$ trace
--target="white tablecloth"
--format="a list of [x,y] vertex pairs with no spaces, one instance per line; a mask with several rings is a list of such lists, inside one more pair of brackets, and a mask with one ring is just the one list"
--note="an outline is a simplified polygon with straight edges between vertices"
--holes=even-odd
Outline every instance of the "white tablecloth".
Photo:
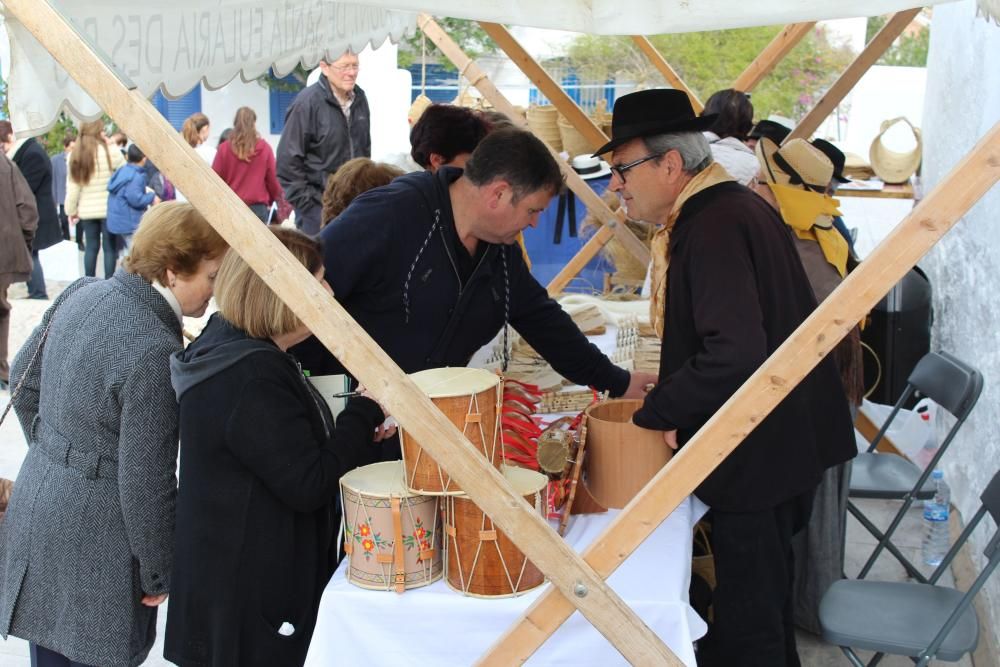
[[[399,595],[395,593],[365,590],[346,582],[343,562],[324,593],[306,666],[355,665],[396,667],[400,665],[455,666],[472,664],[535,601],[548,584],[516,598],[482,599],[468,598],[452,590],[443,581]],[[692,643],[706,632],[706,624],[687,603],[691,570],[692,528],[705,511],[705,506],[694,497],[684,501],[609,579],[610,585],[687,666],[696,665]],[[537,652],[528,664],[573,666],[627,664],[619,653],[578,611]],[[606,514],[578,515],[571,520],[565,539],[578,551],[583,551],[619,512],[613,509]]]

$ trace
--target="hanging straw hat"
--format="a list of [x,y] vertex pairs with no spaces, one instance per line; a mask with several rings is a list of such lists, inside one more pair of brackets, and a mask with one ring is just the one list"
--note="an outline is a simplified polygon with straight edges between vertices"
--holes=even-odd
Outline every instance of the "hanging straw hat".
[[[871,144],[869,156],[872,169],[879,178],[886,183],[895,184],[907,182],[920,166],[922,150],[922,142],[920,130],[912,125],[909,120],[904,117],[899,117],[883,121],[880,127],[880,131]],[[882,138],[890,128],[900,122],[904,122],[910,127],[916,142],[915,147],[910,151],[902,153],[890,150],[882,142]]]
[[413,101],[407,115],[409,123],[411,127],[418,121],[426,109],[433,104],[432,100],[422,93],[421,93]]
[[762,137],[754,150],[761,165],[761,171],[769,183],[784,185],[800,185],[809,190],[820,193],[825,192],[833,176],[834,166],[828,157],[821,151],[802,139],[794,139],[779,148],[777,144],[766,137]]

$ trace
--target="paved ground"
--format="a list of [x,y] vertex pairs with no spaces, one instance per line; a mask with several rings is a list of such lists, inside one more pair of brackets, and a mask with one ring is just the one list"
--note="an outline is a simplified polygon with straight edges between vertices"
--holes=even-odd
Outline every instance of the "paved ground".
[[[70,282],[82,274],[82,261],[74,244],[67,242],[41,253],[49,287],[49,295],[52,299]],[[10,295],[13,305],[10,346],[13,355],[40,320],[42,315],[51,302],[27,300],[23,284],[12,287]],[[12,414],[0,427],[0,477],[14,478],[26,453],[26,445],[16,420]],[[837,648],[826,644],[819,638],[800,633],[799,644],[803,665],[810,667],[842,666],[848,663]],[[855,575],[876,544],[867,532],[852,520],[847,528],[847,575]],[[921,536],[920,510],[912,509],[899,530],[895,541],[913,562],[918,562]],[[26,667],[30,664],[26,642],[15,638],[5,641],[0,640],[0,667]],[[890,556],[883,556],[877,563],[870,577],[882,580],[905,580],[905,571]],[[865,501],[861,508],[879,524],[887,525],[894,511],[894,504],[880,501]],[[158,638],[145,665],[154,666],[169,665],[162,657],[162,640],[165,615],[161,610],[158,627]],[[899,667],[913,665],[908,658],[887,658],[880,664],[886,667]],[[7,406],[8,392],[0,392],[0,410]],[[199,330],[201,321],[186,323],[188,330]],[[967,659],[955,664],[967,667],[972,663]]]

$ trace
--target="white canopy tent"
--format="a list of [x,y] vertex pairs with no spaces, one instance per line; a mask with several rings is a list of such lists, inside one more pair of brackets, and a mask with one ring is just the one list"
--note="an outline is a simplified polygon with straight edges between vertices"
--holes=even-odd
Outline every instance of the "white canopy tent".
[[[86,32],[80,18],[94,7],[126,7],[118,0],[99,3],[71,0],[5,0],[6,11],[22,20],[25,30],[12,30],[12,54],[35,38],[159,165],[233,247],[361,382],[365,384],[494,521],[548,577],[552,586],[484,656],[483,664],[513,664],[525,659],[577,609],[633,664],[678,664],[676,658],[603,581],[746,436],[915,262],[946,233],[972,205],[1000,179],[1000,124],[989,131],[972,151],[862,264],[797,330],[639,494],[586,553],[577,556],[482,457],[471,450],[462,434],[445,418],[328,293],[319,286],[180,137],[148,102],[149,92],[112,57],[87,46],[78,34]],[[714,28],[769,24],[789,20],[887,12],[913,5],[912,1],[879,0],[831,8],[814,0],[795,3],[794,16],[775,9],[784,3],[768,0],[750,11],[733,0],[698,3],[676,0],[660,3],[633,0],[628,24],[602,19],[603,31],[650,33],[697,28],[688,15],[699,12]],[[549,27],[559,19],[558,27],[584,29],[599,22],[601,3],[556,1],[544,7],[522,5],[490,6],[482,0],[467,0],[461,8],[428,0],[430,7],[407,0],[391,0],[394,7]],[[39,79],[54,75],[41,60],[43,52],[33,51],[40,59],[19,78],[11,71],[11,104],[37,132],[50,123],[69,96],[69,83],[32,116],[15,99]],[[240,6],[249,12],[279,10],[295,5],[327,8],[335,3],[263,0],[240,2],[219,0],[206,9],[202,0],[189,16]],[[191,68],[208,77],[212,39],[211,20],[198,20],[199,57],[191,59]],[[296,55],[294,47],[283,51],[283,63],[313,64],[325,47],[313,41]],[[304,39],[305,19],[278,41],[283,50],[289,39]],[[195,0],[175,0],[169,12],[177,16],[195,5]],[[119,54],[125,44],[143,54],[144,37],[122,39]],[[108,14],[108,25],[127,26],[129,15]],[[163,46],[165,55],[182,65],[181,48]],[[153,80],[163,81],[179,74],[165,67]],[[234,59],[228,66],[233,77],[245,68]],[[741,24],[728,21],[734,12],[745,18]],[[233,30],[244,29],[245,13]],[[174,95],[184,92],[164,84]],[[364,45],[347,39],[354,49]],[[101,45],[111,50],[118,41]]]
[[[370,43],[377,47],[387,38],[395,42],[416,28],[416,12],[518,25],[602,34],[649,34],[731,28],[889,13],[914,6],[914,0],[843,0],[837,4],[822,0],[759,0],[754,4],[736,0],[631,0],[626,5],[616,0],[565,0],[496,2],[492,0],[367,0],[362,4],[322,0],[176,0],[170,3],[127,0],[52,0],[52,5],[64,15],[115,71],[148,97],[160,88],[169,97],[180,97],[201,81],[210,89],[220,88],[237,76],[250,81],[272,69],[280,78],[300,63],[312,68],[325,53],[336,55],[349,48],[357,52]],[[100,115],[100,108],[16,19],[6,17],[10,47],[9,104],[12,122],[19,135],[38,134],[50,128],[63,107],[79,118],[92,119]],[[926,0],[925,6],[951,0]]]

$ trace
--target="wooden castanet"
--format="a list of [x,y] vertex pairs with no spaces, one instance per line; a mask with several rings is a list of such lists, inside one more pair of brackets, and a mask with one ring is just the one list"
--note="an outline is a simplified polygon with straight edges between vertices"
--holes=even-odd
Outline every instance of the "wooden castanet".
[[343,476],[340,481],[343,512],[342,530],[348,562],[346,573],[348,581],[362,588],[402,592],[406,589],[428,585],[441,578],[443,569],[442,538],[440,527],[439,497],[414,495],[404,486],[402,462],[396,461],[372,464],[356,469]]
[[672,452],[664,441],[662,432],[643,429],[631,423],[632,414],[642,406],[642,400],[616,399],[601,402],[586,409],[587,447],[587,457],[585,463],[588,488],[598,502],[606,507],[618,509],[623,508],[670,459]]
[[[490,518],[467,496],[451,496],[444,499],[445,509],[445,579],[450,587],[471,597],[512,597],[542,585],[545,575],[534,566],[504,533],[496,528]],[[504,466],[504,476],[518,494],[544,516],[548,478],[541,473],[513,466]]]
[[[501,414],[502,382],[496,374],[483,369],[450,367],[420,371],[410,376],[413,381],[466,437],[479,452],[499,471],[503,462],[499,423]],[[455,495],[463,492],[451,478],[405,429],[399,428],[407,489],[417,493],[432,495]]]

